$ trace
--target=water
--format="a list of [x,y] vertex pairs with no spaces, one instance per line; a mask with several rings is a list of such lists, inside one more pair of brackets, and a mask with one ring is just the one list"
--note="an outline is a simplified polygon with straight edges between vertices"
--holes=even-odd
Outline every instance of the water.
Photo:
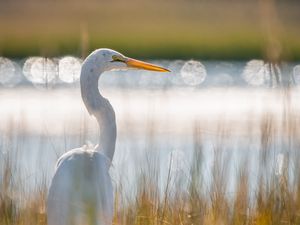
[[[119,182],[126,180],[128,191],[135,182],[136,172],[143,168],[145,158],[158,157],[161,176],[161,184],[163,188],[170,164],[172,173],[184,175],[187,183],[189,179],[189,171],[196,143],[201,142],[203,157],[202,172],[205,176],[205,182],[208,187],[211,180],[211,171],[217,153],[228,159],[229,184],[228,195],[234,190],[235,177],[239,167],[248,159],[253,187],[257,180],[259,151],[261,147],[262,123],[265,119],[272,118],[272,124],[277,130],[272,141],[274,146],[270,157],[275,160],[271,165],[278,173],[284,161],[283,157],[290,149],[294,150],[294,142],[289,142],[289,134],[284,132],[283,125],[287,107],[296,125],[299,121],[300,106],[298,102],[300,98],[299,79],[299,64],[284,64],[279,74],[283,85],[290,83],[294,85],[288,92],[284,89],[269,88],[280,85],[270,81],[273,75],[267,70],[268,66],[261,60],[252,60],[248,62],[217,62],[179,61],[154,61],[168,68],[173,72],[164,74],[140,71],[108,72],[102,75],[99,87],[103,95],[110,100],[116,112],[118,131],[118,136],[115,155],[111,172],[116,187]],[[45,179],[48,183],[53,174],[55,162],[59,156],[69,149],[79,147],[85,144],[95,145],[98,141],[98,128],[95,119],[89,116],[81,100],[78,80],[81,60],[73,57],[65,57],[58,59],[47,59],[40,57],[34,57],[21,61],[14,61],[0,57],[0,82],[2,86],[0,90],[0,142],[2,163],[6,155],[12,154],[17,163],[16,171],[29,191]]]
[[[283,63],[280,67],[276,65],[272,66],[264,61],[255,59],[247,62],[237,62],[203,61],[191,60],[187,61],[179,60],[167,61],[169,60],[152,61],[170,69],[172,72],[164,75],[145,71],[129,71],[107,72],[108,75],[102,76],[101,85],[122,88],[172,88],[176,87],[193,88],[197,88],[221,86],[221,87],[236,86],[258,87],[275,86],[274,82],[275,76],[274,74],[278,74],[280,81],[285,84],[290,83],[295,85],[299,85],[300,69],[300,63]],[[78,81],[81,67],[82,59],[71,56],[66,56],[58,58],[30,57],[26,59],[18,60],[11,60],[0,56],[0,84],[4,87],[15,87],[27,85],[45,89],[50,89],[60,87],[70,87],[78,86]]]

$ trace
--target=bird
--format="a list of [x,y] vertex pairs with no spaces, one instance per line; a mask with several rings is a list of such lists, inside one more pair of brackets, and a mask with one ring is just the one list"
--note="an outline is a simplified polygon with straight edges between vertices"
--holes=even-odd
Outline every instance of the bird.
[[114,70],[119,70],[140,69],[161,72],[171,72],[168,70],[159,66],[124,56],[124,55],[114,50],[105,48],[101,48],[94,51],[83,61],[81,69],[80,80],[81,97],[87,110],[90,115],[95,117],[99,126],[100,135],[98,146],[93,147],[87,146],[70,150],[63,154],[57,161],[54,174],[50,184],[47,200],[47,219],[48,225],[108,225],[112,224],[113,216],[113,207],[114,203],[112,182],[109,173],[109,169],[112,163],[114,154],[117,135],[117,128],[114,110],[108,99],[102,96],[99,90],[98,85],[99,78],[104,72]]

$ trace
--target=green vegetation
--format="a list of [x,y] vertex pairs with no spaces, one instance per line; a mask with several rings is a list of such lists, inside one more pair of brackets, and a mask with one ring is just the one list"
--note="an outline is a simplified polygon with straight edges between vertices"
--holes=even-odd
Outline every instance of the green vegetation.
[[[55,56],[69,54],[84,56],[91,50],[101,47],[110,47],[139,58],[166,58],[170,59],[181,58],[226,59],[239,59],[260,58],[264,57],[267,32],[263,24],[265,19],[261,14],[260,5],[255,1],[248,2],[242,1],[223,2],[195,1],[146,1],[77,1],[72,2],[66,1],[24,1],[0,2],[0,25],[1,29],[0,42],[0,54],[9,57],[25,57],[31,55]],[[289,2],[279,2],[276,6],[278,13],[278,32],[271,33],[271,36],[276,36],[280,42],[283,57],[289,60],[300,60],[300,47],[298,21],[300,21],[299,2],[287,1]]]

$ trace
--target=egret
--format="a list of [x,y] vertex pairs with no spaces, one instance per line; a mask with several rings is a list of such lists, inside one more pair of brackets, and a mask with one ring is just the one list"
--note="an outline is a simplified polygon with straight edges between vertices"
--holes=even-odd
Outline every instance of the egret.
[[100,131],[100,144],[96,147],[83,147],[71,150],[62,155],[57,162],[55,172],[51,182],[48,195],[47,208],[48,225],[107,225],[112,224],[113,214],[113,192],[111,179],[109,173],[109,169],[114,155],[116,139],[117,129],[114,109],[108,100],[101,95],[98,88],[98,81],[102,72],[113,70],[119,70],[135,68],[160,72],[167,72],[167,69],[145,62],[126,57],[120,53],[110,49],[101,48],[94,51],[85,59],[82,65],[80,77],[81,97],[90,115],[94,116],[98,123]]

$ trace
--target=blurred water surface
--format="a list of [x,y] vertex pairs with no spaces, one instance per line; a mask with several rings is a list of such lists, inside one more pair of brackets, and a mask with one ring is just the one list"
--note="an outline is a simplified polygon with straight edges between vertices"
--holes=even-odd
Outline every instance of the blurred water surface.
[[[279,67],[274,67],[280,77],[280,83],[276,83],[273,74],[267,70],[268,64],[260,60],[252,60],[248,62],[202,62],[195,60],[186,61],[177,60],[173,61],[152,61],[170,69],[171,73],[164,74],[138,71],[118,71],[103,73],[99,83],[100,92],[110,100],[116,112],[118,131],[116,150],[111,173],[115,184],[125,180],[128,188],[135,183],[135,173],[142,168],[146,157],[155,159],[161,171],[161,184],[165,183],[168,168],[172,162],[171,173],[179,173],[189,180],[189,171],[194,155],[195,145],[200,143],[204,159],[201,165],[207,186],[211,180],[210,169],[213,165],[216,154],[229,155],[228,172],[235,175],[238,167],[242,165],[245,159],[249,160],[250,176],[253,186],[257,180],[258,159],[262,145],[263,123],[268,120],[275,131],[271,141],[274,146],[270,155],[274,162],[270,167],[279,171],[281,167],[275,163],[286,155],[295,150],[298,143],[287,131],[286,126],[287,121],[298,128],[300,111],[300,90],[297,83],[300,79],[299,65],[287,63]],[[0,129],[1,163],[7,154],[11,154],[17,163],[16,171],[29,190],[44,179],[48,182],[54,171],[55,162],[60,155],[70,149],[87,145],[94,145],[98,143],[98,126],[95,119],[88,115],[80,96],[79,79],[81,60],[70,56],[61,58],[51,59],[36,57],[18,61],[0,57],[0,82],[2,86],[0,90]],[[234,175],[230,177],[230,186],[234,187]]]

